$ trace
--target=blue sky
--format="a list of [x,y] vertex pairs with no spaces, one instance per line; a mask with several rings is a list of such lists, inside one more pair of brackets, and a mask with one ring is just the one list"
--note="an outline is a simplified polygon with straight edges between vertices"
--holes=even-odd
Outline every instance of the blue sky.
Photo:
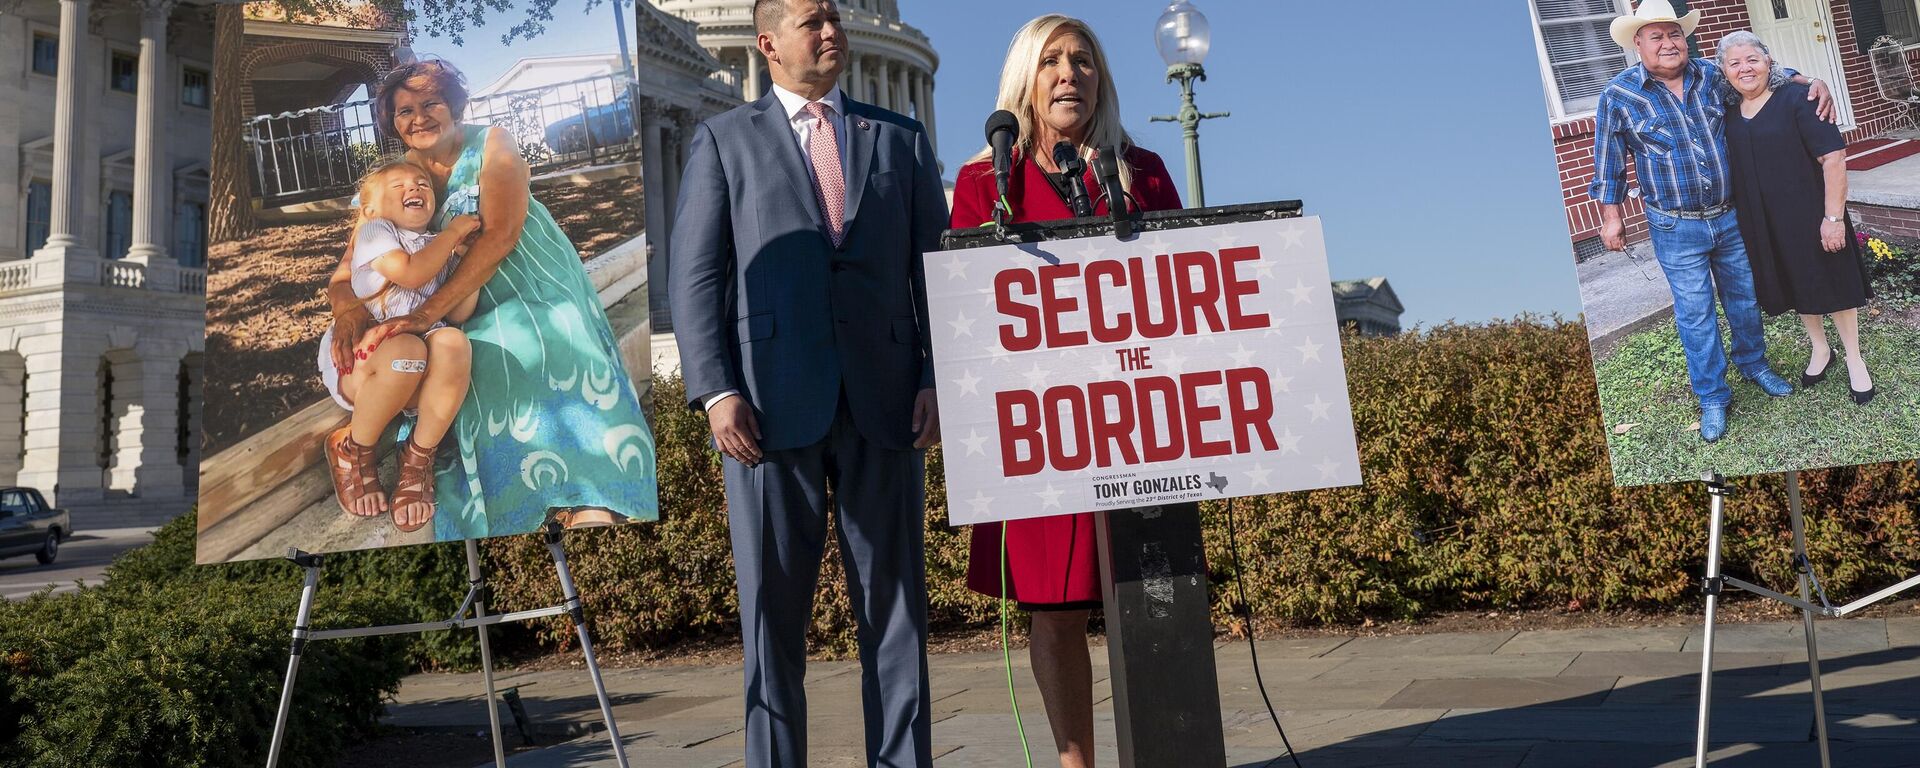
[[[1232,117],[1202,123],[1201,140],[1208,203],[1221,204],[1297,198],[1324,221],[1332,274],[1338,278],[1386,275],[1406,307],[1403,325],[1506,318],[1525,312],[1577,315],[1579,302],[1529,18],[1523,4],[1392,3],[1390,24],[1364,14],[1384,12],[1347,3],[1193,0],[1210,19],[1214,38],[1196,100],[1203,111],[1232,111]],[[904,20],[928,34],[942,59],[936,77],[939,152],[950,174],[985,142],[980,128],[992,106],[1005,46],[1018,27],[1037,13],[1057,11],[1088,20],[1108,52],[1126,126],[1137,142],[1165,158],[1185,197],[1184,152],[1179,126],[1148,119],[1178,109],[1178,86],[1164,82],[1165,68],[1153,44],[1153,25],[1166,4],[1149,0],[1053,0],[1041,4],[1000,0],[900,0]],[[561,1],[546,36],[502,51],[497,37],[510,21],[504,16],[468,36],[465,48],[424,36],[414,46],[423,53],[439,53],[466,68],[475,86],[488,82],[520,56],[615,50],[607,4],[586,15]]]

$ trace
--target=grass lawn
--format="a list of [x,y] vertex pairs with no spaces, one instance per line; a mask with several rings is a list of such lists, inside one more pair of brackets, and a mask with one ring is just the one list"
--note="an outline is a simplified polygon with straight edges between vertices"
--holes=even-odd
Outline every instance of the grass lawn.
[[[1861,314],[1861,345],[1879,395],[1865,407],[1852,403],[1844,360],[1836,360],[1825,380],[1805,390],[1797,387],[1811,351],[1799,316],[1789,313],[1766,320],[1767,357],[1776,371],[1796,385],[1794,394],[1771,399],[1728,364],[1728,375],[1733,394],[1726,435],[1709,445],[1698,434],[1698,404],[1688,384],[1684,355],[1671,321],[1629,336],[1605,359],[1595,364],[1615,481],[1623,486],[1697,479],[1708,470],[1732,476],[1920,458],[1920,347],[1920,320],[1910,311],[1875,300]],[[1838,337],[1829,323],[1827,336],[1838,352]]]

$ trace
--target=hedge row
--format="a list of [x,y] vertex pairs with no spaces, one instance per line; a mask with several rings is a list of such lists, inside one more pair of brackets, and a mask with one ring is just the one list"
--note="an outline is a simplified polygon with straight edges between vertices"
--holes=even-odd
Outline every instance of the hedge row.
[[[259,765],[264,759],[288,658],[292,611],[297,590],[263,591],[258,583],[191,576],[156,560],[186,552],[190,564],[192,524],[168,526],[161,541],[132,555],[110,569],[106,585],[61,595],[41,594],[22,601],[0,601],[0,765],[45,768],[72,766],[189,766],[217,768]],[[409,668],[403,642],[393,638],[362,638],[309,644],[293,703],[283,765],[329,767],[341,747],[370,733],[384,703]],[[342,591],[316,608],[315,621],[326,626],[366,625],[398,621],[405,610],[364,590]]]
[[[1588,608],[1682,608],[1697,604],[1696,582],[1704,557],[1707,496],[1698,484],[1616,489],[1610,478],[1584,327],[1572,321],[1526,319],[1482,325],[1452,325],[1386,338],[1347,337],[1344,346],[1365,486],[1236,500],[1246,590],[1256,612],[1299,624],[1414,617],[1444,609],[1580,606]],[[659,464],[665,518],[660,524],[569,537],[570,560],[603,642],[613,649],[655,649],[693,638],[725,638],[738,631],[719,457],[709,448],[704,418],[683,408],[680,381],[657,376]],[[1920,564],[1920,526],[1914,523],[1920,476],[1909,462],[1802,473],[1813,553],[1831,595],[1859,594],[1897,579]],[[1725,546],[1728,569],[1780,588],[1791,584],[1784,488],[1778,476],[1735,480]],[[995,618],[991,601],[965,590],[966,532],[948,527],[940,454],[929,452],[927,547],[931,621],[937,629],[985,626]],[[559,597],[543,543],[526,536],[487,542],[502,606],[513,609],[549,604]],[[854,632],[837,555],[829,548],[811,638],[829,651],[850,651]],[[1203,506],[1216,609],[1224,624],[1234,577],[1222,504]],[[550,621],[529,638],[543,648],[566,648],[572,641],[566,624]]]

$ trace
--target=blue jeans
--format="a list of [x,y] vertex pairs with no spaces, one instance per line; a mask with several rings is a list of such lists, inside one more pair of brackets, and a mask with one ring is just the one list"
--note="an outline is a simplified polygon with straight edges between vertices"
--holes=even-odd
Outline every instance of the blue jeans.
[[1674,302],[1675,325],[1684,350],[1692,389],[1702,406],[1727,405],[1731,400],[1731,389],[1726,380],[1726,357],[1715,311],[1715,288],[1732,332],[1732,359],[1735,366],[1750,378],[1768,370],[1762,324],[1745,245],[1738,228],[1738,218],[1733,210],[1708,220],[1675,218],[1650,208],[1646,212],[1652,245],[1670,286]]

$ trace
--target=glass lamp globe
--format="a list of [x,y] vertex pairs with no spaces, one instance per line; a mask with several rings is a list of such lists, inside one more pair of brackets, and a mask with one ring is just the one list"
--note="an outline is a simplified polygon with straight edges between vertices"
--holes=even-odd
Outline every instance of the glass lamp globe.
[[1208,52],[1210,44],[1210,30],[1206,17],[1187,0],[1178,0],[1169,5],[1157,22],[1156,43],[1160,54],[1169,67],[1184,65],[1201,65]]

